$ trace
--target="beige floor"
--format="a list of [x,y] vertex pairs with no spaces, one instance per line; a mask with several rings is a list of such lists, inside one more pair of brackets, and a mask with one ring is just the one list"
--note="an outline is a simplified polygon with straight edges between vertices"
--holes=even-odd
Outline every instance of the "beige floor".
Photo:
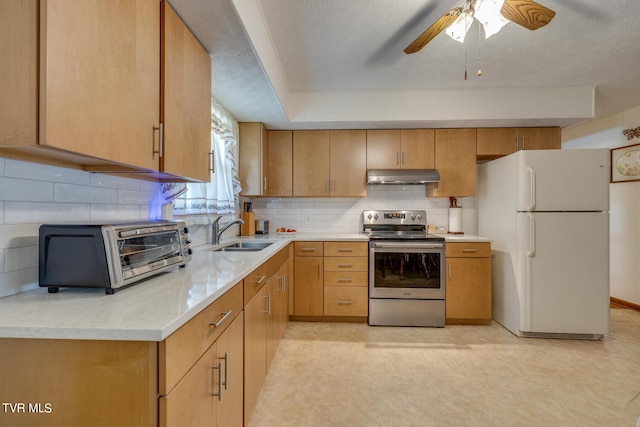
[[624,309],[611,309],[611,333],[602,341],[584,341],[517,338],[496,323],[490,326],[448,326],[444,328],[410,328],[370,327],[363,324],[290,322],[276,356],[249,426],[457,426],[635,426],[640,414],[640,313]]

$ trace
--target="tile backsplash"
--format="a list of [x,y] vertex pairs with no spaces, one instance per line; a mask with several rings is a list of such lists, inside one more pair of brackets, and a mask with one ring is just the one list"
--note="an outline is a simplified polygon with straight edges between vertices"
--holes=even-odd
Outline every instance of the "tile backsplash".
[[0,158],[0,297],[20,292],[37,287],[38,273],[38,229],[40,224],[48,222],[117,221],[160,219],[159,183],[110,175],[90,173],[78,170]]

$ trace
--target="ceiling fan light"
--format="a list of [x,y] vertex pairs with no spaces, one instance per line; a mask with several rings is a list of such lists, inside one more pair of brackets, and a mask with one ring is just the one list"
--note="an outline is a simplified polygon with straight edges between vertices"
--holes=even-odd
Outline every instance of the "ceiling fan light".
[[463,44],[465,36],[467,32],[470,27],[474,17],[467,13],[461,13],[458,17],[450,26],[446,28],[445,32],[453,39]]
[[509,22],[507,19],[502,16],[500,12],[504,3],[504,0],[477,0],[475,7],[475,18],[482,24],[485,35],[485,39],[498,32]]

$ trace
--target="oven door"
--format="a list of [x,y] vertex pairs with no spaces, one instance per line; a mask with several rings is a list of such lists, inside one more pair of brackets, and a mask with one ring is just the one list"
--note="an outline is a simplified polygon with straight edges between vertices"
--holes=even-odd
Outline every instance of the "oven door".
[[422,241],[418,242],[382,241],[378,242],[371,241],[369,245],[369,278],[370,298],[403,299],[445,299],[445,248],[444,243],[440,242],[431,243]]

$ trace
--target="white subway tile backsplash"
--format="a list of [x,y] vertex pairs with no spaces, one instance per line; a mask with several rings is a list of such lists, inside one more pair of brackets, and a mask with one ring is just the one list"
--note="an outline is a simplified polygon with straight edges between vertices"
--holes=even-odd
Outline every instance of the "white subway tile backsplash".
[[5,222],[8,224],[41,223],[62,222],[87,221],[91,219],[90,212],[90,204],[74,203],[45,203],[23,202],[7,202],[5,209]]
[[27,269],[28,268],[38,268],[38,246],[27,246],[29,247],[10,248],[6,250],[5,259],[5,271],[10,272]]
[[38,288],[38,268],[28,268],[30,269],[19,270],[0,274],[0,297],[2,297]]
[[41,181],[20,179],[16,178],[0,177],[0,195],[3,201],[53,201],[53,183]]
[[4,224],[5,222],[5,202],[1,201],[0,202],[0,224]]
[[5,172],[5,166],[6,162],[4,158],[0,158],[0,176],[4,176]]
[[39,224],[18,224],[16,225],[0,225],[0,248],[4,249],[29,246],[38,245],[38,234]]
[[90,217],[91,221],[107,222],[126,221],[137,221],[141,220],[152,219],[145,215],[141,215],[141,208],[137,205],[98,204],[92,204],[90,211]]
[[141,181],[129,178],[127,178],[115,175],[97,174],[87,174],[90,178],[90,183],[92,186],[101,187],[122,189],[135,190],[139,190]]
[[122,190],[118,190],[118,203],[123,204],[146,204],[154,195],[147,192],[142,191]]
[[65,184],[54,184],[54,202],[73,203],[118,203],[118,190],[109,188],[93,187],[85,185]]
[[9,177],[48,182],[61,182],[90,185],[90,175],[81,170],[65,168],[10,159],[6,159],[5,176]]

